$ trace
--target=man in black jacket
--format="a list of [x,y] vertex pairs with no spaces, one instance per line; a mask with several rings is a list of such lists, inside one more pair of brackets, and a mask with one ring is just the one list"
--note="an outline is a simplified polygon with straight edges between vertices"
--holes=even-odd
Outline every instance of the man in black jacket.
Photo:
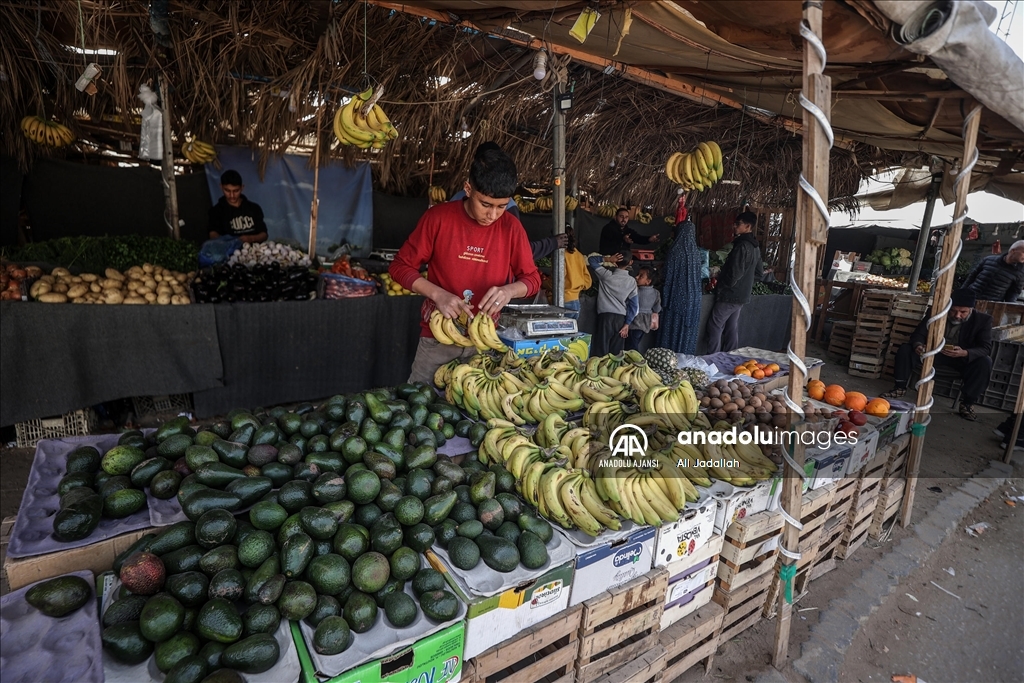
[[628,227],[629,217],[629,208],[621,207],[617,211],[614,219],[610,221],[603,227],[600,237],[598,252],[603,255],[615,254],[623,249],[631,249],[633,245],[645,245],[658,242],[660,238],[658,234],[645,236]]
[[[975,293],[966,288],[952,292],[952,306],[946,318],[944,337],[945,347],[933,359],[935,367],[951,368],[960,373],[962,382],[959,415],[965,419],[973,421],[977,417],[973,407],[987,388],[992,368],[992,362],[990,357],[992,320],[991,316],[973,310],[975,303]],[[920,357],[926,350],[928,334],[927,318],[918,325],[908,342],[899,347],[895,360],[895,387],[882,397],[900,399],[905,394],[911,374],[920,363]]]
[[1024,288],[1024,240],[1019,240],[1013,244],[1005,255],[996,254],[983,258],[969,274],[962,287],[973,290],[979,300],[1015,302]]
[[715,289],[715,303],[707,324],[708,354],[733,350],[739,346],[738,322],[743,305],[750,301],[753,284],[760,276],[763,264],[758,242],[751,233],[757,221],[756,214],[748,211],[738,214],[734,227],[735,238],[730,252],[720,270]]
[[226,170],[221,177],[221,188],[224,196],[209,210],[208,217],[209,239],[216,239],[223,235],[230,235],[248,243],[259,243],[267,240],[268,235],[263,212],[259,205],[249,200],[242,192],[244,188],[240,174],[234,170]]

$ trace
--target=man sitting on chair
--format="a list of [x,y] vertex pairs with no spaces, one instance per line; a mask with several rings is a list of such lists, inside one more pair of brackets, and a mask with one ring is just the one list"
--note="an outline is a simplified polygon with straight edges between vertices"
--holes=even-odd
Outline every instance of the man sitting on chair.
[[[992,362],[990,357],[992,320],[991,316],[974,310],[975,294],[967,288],[953,291],[951,298],[952,306],[945,321],[944,340],[945,346],[933,359],[936,368],[950,368],[960,374],[962,383],[959,414],[962,418],[973,421],[977,418],[974,408],[987,387],[992,369]],[[895,387],[881,397],[898,399],[904,396],[912,373],[921,363],[920,357],[927,349],[928,327],[926,318],[918,326],[911,336],[909,342],[900,346],[895,357]]]

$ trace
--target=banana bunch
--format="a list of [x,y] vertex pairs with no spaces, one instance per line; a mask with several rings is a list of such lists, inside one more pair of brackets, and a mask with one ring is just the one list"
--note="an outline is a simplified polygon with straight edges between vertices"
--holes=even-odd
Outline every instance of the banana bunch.
[[432,185],[428,189],[428,197],[431,205],[441,204],[447,201],[447,194],[443,187]]
[[550,195],[539,196],[535,201],[536,210],[544,212],[552,212],[554,204],[553,197]]
[[684,380],[677,385],[669,386],[663,385],[652,387],[642,395],[640,405],[642,412],[653,413],[664,416],[668,419],[674,428],[680,431],[691,429],[691,424],[700,414],[698,400],[690,383]]
[[21,130],[26,138],[38,144],[57,148],[62,147],[74,142],[75,136],[68,127],[60,123],[35,115],[23,117],[20,124]]
[[585,365],[573,355],[565,354],[564,359],[551,365],[543,371],[543,375],[552,381],[565,385],[582,397],[586,403],[621,400],[627,400],[632,395],[632,388],[628,382],[624,382],[607,375],[601,375],[599,369],[604,357],[591,357]]
[[638,212],[637,217],[638,221],[642,224],[648,224],[652,222],[653,218],[652,214],[647,212]]
[[662,384],[662,380],[653,369],[649,367],[645,358],[636,350],[625,351],[626,362],[616,368],[612,375],[613,379],[628,383],[632,386],[638,397],[642,398],[645,393],[651,388]]
[[362,93],[352,96],[348,103],[338,109],[333,120],[334,134],[343,145],[349,145],[364,149],[371,148],[382,149],[387,142],[398,137],[398,132],[374,98],[373,87]]
[[715,141],[700,142],[696,150],[688,152],[676,152],[672,154],[666,163],[666,174],[672,182],[682,186],[687,191],[694,190],[701,191],[708,189],[722,177],[724,170],[722,163],[722,151]]
[[579,200],[577,198],[570,196],[565,196],[565,206],[566,210],[571,212],[576,210],[579,204]]
[[189,162],[199,165],[210,163],[216,160],[217,154],[214,147],[208,143],[193,138],[186,141],[182,148],[182,153]]
[[599,206],[597,210],[597,214],[601,217],[606,218],[614,218],[616,213],[618,209],[618,206],[614,204],[604,204]]
[[440,366],[435,372],[433,376],[433,381],[436,388],[444,390],[451,381],[452,371],[461,364],[459,359],[455,359]]
[[439,310],[435,309],[431,314],[428,323],[434,337],[442,344],[466,347],[474,347],[481,353],[491,350],[504,353],[510,349],[498,338],[494,324],[493,319],[482,311],[471,319],[463,321],[445,317]]
[[769,479],[777,469],[776,465],[762,454],[759,448],[752,444],[744,444],[738,443],[729,445],[703,444],[705,457],[712,461],[716,459],[736,460],[740,465],[736,468],[712,467],[707,468],[707,472],[713,477],[729,483],[735,486],[749,486],[761,481]]
[[616,514],[639,525],[659,526],[665,523],[677,521],[686,504],[699,499],[699,494],[685,474],[668,455],[661,451],[649,452],[647,458],[657,460],[657,468],[620,468],[612,466],[600,468],[595,478],[598,494]]
[[665,216],[663,219],[666,224],[674,226],[676,224],[676,220],[674,216]]
[[464,410],[476,419],[495,419],[515,417],[523,425],[526,421],[519,415],[512,402],[517,398],[522,399],[528,388],[510,373],[506,372],[493,373],[480,368],[475,368],[467,364],[459,364],[446,371],[446,365],[439,368],[434,377],[435,384],[446,380],[444,388],[446,400]]
[[477,349],[481,353],[491,350],[501,353],[506,353],[510,350],[498,337],[493,319],[487,313],[480,312],[469,322],[468,329],[469,337]]
[[534,199],[531,197],[524,197],[521,195],[517,194],[512,197],[521,213],[533,213],[536,209]]

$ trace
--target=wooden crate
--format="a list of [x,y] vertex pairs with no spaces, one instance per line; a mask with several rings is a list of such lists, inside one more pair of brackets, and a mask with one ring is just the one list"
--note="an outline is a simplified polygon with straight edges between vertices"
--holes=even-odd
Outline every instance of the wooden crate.
[[743,585],[771,571],[778,553],[778,538],[781,533],[783,521],[781,512],[764,511],[735,521],[727,528],[718,566],[718,584],[724,591],[734,591]]
[[725,608],[718,603],[713,601],[661,632],[659,640],[665,651],[665,666],[662,679],[669,683],[703,660],[705,673],[709,671],[719,643],[718,639],[725,616]]
[[868,528],[867,537],[873,539],[878,539],[882,534],[885,527],[901,510],[905,489],[906,481],[902,477],[892,480],[886,488],[882,489],[878,497],[871,523]]
[[528,628],[516,636],[493,647],[465,662],[462,680],[468,683],[515,683],[528,680],[540,683],[572,683],[575,675],[574,668],[579,646],[579,632],[583,609],[580,604]]
[[848,357],[851,350],[855,327],[855,321],[836,321],[833,325],[828,348],[828,354],[833,357],[839,359],[844,359]]
[[893,323],[893,318],[887,314],[879,314],[861,313],[857,315],[855,331],[856,336],[877,337],[886,337],[890,334]]
[[836,552],[836,559],[845,560],[867,540],[867,532],[871,524],[879,493],[881,481],[887,462],[887,457],[876,457],[866,465],[858,478],[856,491],[852,499],[846,527]]
[[716,589],[713,601],[724,607],[725,613],[718,639],[719,645],[728,641],[740,633],[754,625],[762,618],[763,607],[773,578],[772,573],[765,573],[755,579],[743,585],[734,591],[728,591],[721,588]]
[[892,306],[891,313],[894,317],[916,318],[916,320],[922,319],[927,313],[931,305],[932,300],[930,294],[906,293],[900,293],[894,298]]
[[854,495],[857,490],[858,479],[856,475],[846,477],[838,481],[822,525],[819,540],[819,548],[813,563],[809,569],[808,581],[817,578],[835,568],[837,559],[836,552],[845,531]]
[[883,352],[873,354],[864,347],[855,347],[856,351],[851,354],[848,366],[848,374],[855,376],[874,379],[880,377],[884,369],[885,361]]
[[893,318],[893,323],[891,331],[891,337],[894,341],[899,339],[901,343],[907,341],[915,330],[920,322],[920,318],[906,317],[899,316]]
[[[666,661],[665,650],[660,644],[641,654],[631,661],[616,669],[607,673],[596,679],[594,683],[660,683],[664,680],[663,675]],[[516,681],[526,681],[530,679],[523,678]]]
[[657,644],[669,575],[665,568],[657,568],[647,574],[596,596],[584,602],[580,628],[580,643],[576,669],[576,683],[589,683],[631,661]]
[[898,291],[883,289],[869,289],[864,291],[861,300],[858,314],[862,314],[880,316],[889,316],[893,307],[893,303],[899,295]]
[[[800,531],[800,538],[798,548],[801,558],[797,561],[798,575],[807,571],[814,563],[820,547],[823,528],[827,516],[829,505],[837,489],[834,482],[820,488],[806,492],[802,498],[800,521],[803,527]],[[778,593],[781,589],[781,582],[777,575],[777,570],[783,564],[781,554],[777,559],[773,580],[764,607],[764,618],[772,618],[775,614]],[[794,597],[794,603],[799,598]]]

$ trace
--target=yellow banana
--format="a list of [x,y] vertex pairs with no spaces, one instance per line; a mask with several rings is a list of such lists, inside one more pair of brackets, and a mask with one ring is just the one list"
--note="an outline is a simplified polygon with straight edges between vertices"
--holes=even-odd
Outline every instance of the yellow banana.
[[455,342],[448,336],[443,326],[444,315],[438,310],[435,309],[431,314],[428,320],[428,324],[432,334],[436,340],[445,345],[454,345]]
[[574,524],[569,516],[559,495],[559,488],[561,484],[571,474],[563,467],[553,467],[542,475],[540,481],[540,490],[539,499],[545,501],[549,518],[567,529],[574,528]]
[[630,476],[628,481],[633,497],[639,508],[645,523],[654,526],[661,526],[663,520],[653,506],[652,502],[648,500],[648,494],[644,489],[642,479],[639,473],[634,472]]
[[642,473],[638,478],[642,491],[647,495],[647,500],[663,522],[672,521],[677,521],[679,514],[678,510],[673,506],[663,491],[653,480],[650,473]]
[[452,341],[455,345],[463,347],[472,347],[473,343],[458,327],[453,319],[442,316],[442,327],[445,333]]
[[621,523],[616,513],[605,505],[598,495],[595,482],[589,476],[583,475],[578,489],[582,503],[589,513],[603,526],[613,530],[621,529]]
[[723,158],[722,151],[717,142],[712,140],[705,143],[710,149],[713,156],[714,164],[717,168],[721,168],[723,164]]
[[604,530],[604,526],[588,511],[580,498],[578,487],[583,475],[579,473],[571,475],[563,481],[559,489],[560,498],[569,517],[580,530],[593,537],[597,536]]

